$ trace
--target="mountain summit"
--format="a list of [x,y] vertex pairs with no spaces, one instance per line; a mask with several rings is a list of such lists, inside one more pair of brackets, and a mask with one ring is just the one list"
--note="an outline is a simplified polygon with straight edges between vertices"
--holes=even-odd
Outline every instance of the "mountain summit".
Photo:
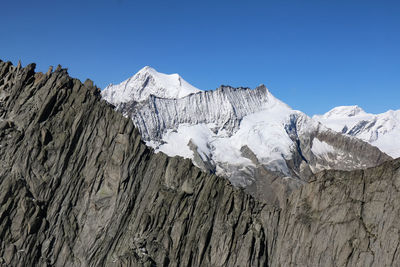
[[330,118],[328,119],[339,118],[352,117],[361,115],[365,115],[366,113],[362,108],[357,105],[352,105],[354,106],[339,106],[332,109],[323,115],[321,116],[324,118]]
[[105,100],[114,104],[127,103],[125,102],[135,101],[139,102],[147,99],[151,95],[153,95],[162,98],[180,98],[200,91],[200,90],[189,84],[178,74],[165,74],[157,72],[153,67],[146,66],[133,76],[119,84],[115,85],[111,84],[102,91],[102,95]]

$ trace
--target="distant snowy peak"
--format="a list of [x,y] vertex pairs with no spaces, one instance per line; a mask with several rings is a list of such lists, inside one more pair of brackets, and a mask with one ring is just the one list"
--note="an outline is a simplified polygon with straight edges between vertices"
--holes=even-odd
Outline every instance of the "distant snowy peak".
[[143,101],[149,98],[150,94],[161,98],[181,98],[191,94],[199,92],[200,90],[191,85],[187,82],[178,74],[165,74],[157,72],[156,70],[148,66],[146,66],[133,76],[119,84],[115,85],[111,84],[102,91],[103,98],[115,105],[132,101]]
[[339,106],[334,108],[323,115],[322,114],[323,118],[334,118],[353,117],[359,115],[366,115],[366,112],[360,107],[356,105],[352,106]]
[[400,110],[395,111],[391,110],[380,114],[373,114],[367,113],[357,106],[340,106],[342,107],[337,107],[322,115],[316,115],[312,118],[328,127],[338,132],[351,136],[356,137],[377,147],[384,152],[393,157],[400,157],[400,142],[396,142],[400,137]]

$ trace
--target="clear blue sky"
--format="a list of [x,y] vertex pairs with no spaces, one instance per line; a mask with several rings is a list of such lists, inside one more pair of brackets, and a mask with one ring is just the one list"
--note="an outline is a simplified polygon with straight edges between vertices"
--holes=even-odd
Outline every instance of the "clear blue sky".
[[287,1],[283,0],[267,1],[180,1],[170,0],[158,1],[102,0],[90,1],[59,1],[3,0],[0,5],[1,22],[0,33],[0,60],[11,60],[15,65],[20,58],[24,65],[36,61],[39,71],[46,71],[49,65],[61,65],[68,68],[71,75],[82,79],[91,78],[102,89],[109,83],[118,83],[131,76],[146,64],[164,73],[179,73],[190,83],[201,89],[214,89],[222,84],[252,87],[265,83],[273,94],[291,106],[308,114],[323,113],[335,106],[358,104],[369,112],[377,113],[400,108],[400,1],[306,1]]

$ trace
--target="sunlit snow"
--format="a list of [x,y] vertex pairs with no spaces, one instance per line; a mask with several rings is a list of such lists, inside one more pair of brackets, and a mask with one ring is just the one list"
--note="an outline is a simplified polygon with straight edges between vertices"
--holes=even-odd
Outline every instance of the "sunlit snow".
[[177,74],[170,74],[170,75],[157,72],[156,70],[148,66],[146,66],[132,77],[117,85],[109,84],[102,92],[103,98],[114,105],[131,101],[142,101],[147,99],[151,95],[163,98],[180,98],[199,91],[198,89],[188,83],[181,77]]
[[400,141],[398,141],[400,137],[400,110],[395,111],[391,110],[380,114],[373,114],[367,113],[358,106],[341,106],[333,109],[323,115],[317,115],[313,117],[324,125],[338,132],[353,136],[370,143],[389,155],[395,158],[400,157]]

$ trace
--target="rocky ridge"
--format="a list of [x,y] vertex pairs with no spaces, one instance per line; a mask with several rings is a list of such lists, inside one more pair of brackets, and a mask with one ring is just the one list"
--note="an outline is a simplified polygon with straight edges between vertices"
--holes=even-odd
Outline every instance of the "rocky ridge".
[[257,201],[242,190],[232,187],[226,179],[202,172],[189,161],[178,157],[171,158],[162,153],[156,154],[143,143],[139,133],[130,119],[125,118],[100,98],[100,92],[89,79],[84,84],[68,76],[66,70],[60,67],[45,74],[34,72],[35,64],[14,67],[10,62],[0,62],[0,264],[15,266],[278,266],[392,266],[400,261],[399,247],[400,211],[400,160],[386,162],[378,167],[356,171],[323,171],[291,195],[281,209]]

